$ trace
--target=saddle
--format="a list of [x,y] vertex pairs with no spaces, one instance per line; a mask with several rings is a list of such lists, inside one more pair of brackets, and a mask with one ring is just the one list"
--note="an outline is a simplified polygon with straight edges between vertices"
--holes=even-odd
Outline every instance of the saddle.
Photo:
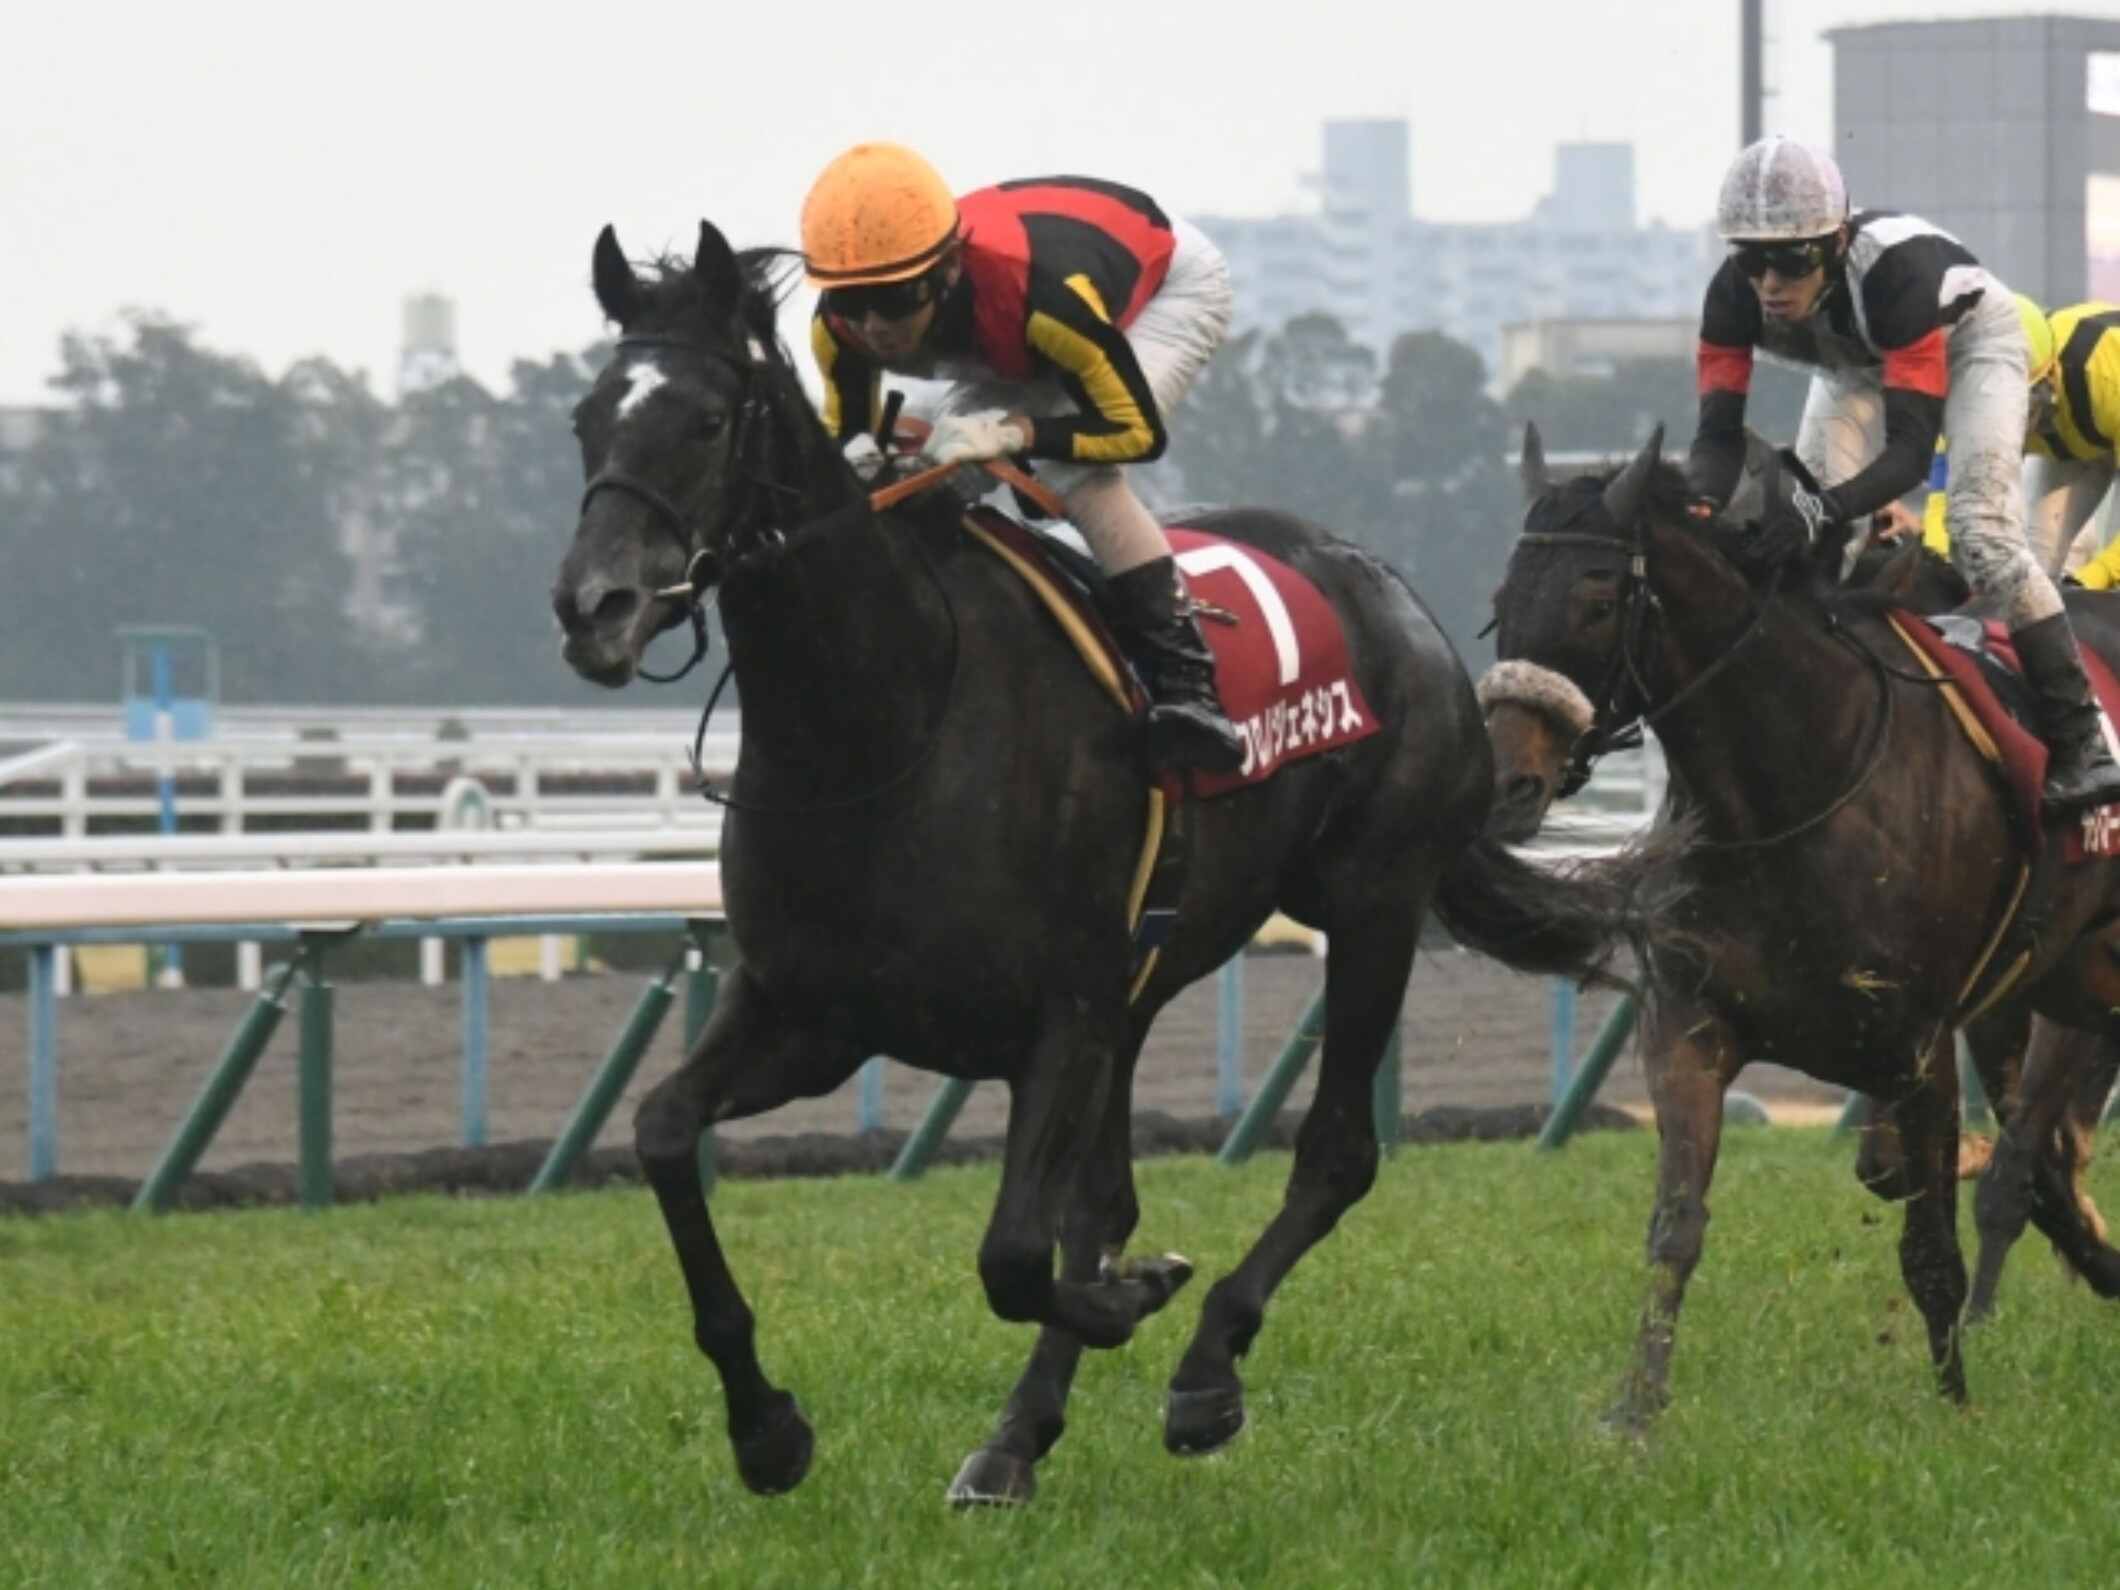
[[[1308,579],[1263,552],[1195,528],[1168,526],[1167,532],[1216,663],[1217,689],[1225,711],[1245,739],[1246,759],[1232,774],[1163,770],[1149,789],[1146,830],[1129,897],[1134,969],[1129,994],[1138,999],[1174,926],[1190,857],[1190,800],[1219,796],[1263,781],[1289,763],[1359,742],[1380,727],[1360,691],[1338,616]],[[988,501],[963,506],[961,528],[1024,581],[1100,687],[1130,717],[1145,714],[1149,699],[1101,607],[1106,582],[1092,557],[1053,533],[1044,533]],[[1064,508],[1051,492],[1012,466],[997,460],[984,468],[1057,526],[1064,523]],[[871,496],[878,509],[943,484],[955,466],[921,471]],[[916,448],[926,432],[893,431],[899,449]]]

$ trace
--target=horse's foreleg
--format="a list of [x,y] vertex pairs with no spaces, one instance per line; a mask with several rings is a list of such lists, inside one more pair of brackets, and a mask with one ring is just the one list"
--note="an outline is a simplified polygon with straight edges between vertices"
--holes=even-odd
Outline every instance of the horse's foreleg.
[[1939,1389],[1954,1401],[1965,1401],[1966,1387],[1962,1355],[1962,1315],[1969,1288],[1956,1228],[1959,1091],[1952,1036],[1947,1028],[1937,1035],[1923,1059],[1921,1077],[1913,1088],[1890,1106],[1906,1153],[1907,1174],[1913,1190],[1904,1210],[1900,1252],[1903,1280],[1924,1318]]
[[1685,1290],[1701,1256],[1709,1214],[1707,1198],[1719,1150],[1725,1092],[1741,1064],[1733,1037],[1720,1021],[1696,1006],[1652,1004],[1642,1039],[1659,1138],[1658,1190],[1648,1238],[1649,1284],[1634,1351],[1607,1424],[1626,1433],[1640,1436],[1668,1399],[1669,1372]]
[[1325,1030],[1317,1090],[1299,1131],[1293,1164],[1281,1207],[1243,1260],[1209,1291],[1197,1330],[1171,1381],[1166,1407],[1165,1445],[1173,1453],[1192,1455],[1215,1451],[1241,1432],[1246,1418],[1242,1384],[1235,1367],[1261,1328],[1267,1301],[1298,1262],[1373,1185],[1379,1158],[1374,1119],[1374,1078],[1399,1015],[1414,955],[1427,892],[1410,886],[1394,892],[1387,884],[1381,894],[1369,896],[1334,915],[1363,926],[1332,937],[1326,972]]
[[762,1113],[790,1099],[828,1091],[854,1072],[865,1056],[857,1046],[787,1024],[741,968],[725,978],[712,1020],[683,1067],[644,1096],[635,1116],[636,1147],[645,1175],[656,1195],[680,1264],[693,1308],[697,1345],[715,1365],[724,1387],[729,1434],[741,1477],[759,1495],[790,1491],[806,1474],[812,1451],[812,1431],[792,1395],[770,1384],[754,1348],[754,1318],[727,1266],[703,1192],[698,1155],[702,1135],[713,1123]]
[[[1064,1329],[1048,1325],[1040,1330],[1029,1360],[992,1434],[965,1462],[950,1489],[950,1500],[958,1505],[1027,1503],[1036,1493],[1035,1469],[1064,1431],[1067,1401],[1084,1346],[1080,1338]],[[1079,1174],[1061,1227],[1062,1282],[1076,1285],[1093,1284],[1119,1256],[1138,1221],[1139,1209],[1131,1172],[1130,1060],[1118,1067],[1107,1098],[1103,1124]]]

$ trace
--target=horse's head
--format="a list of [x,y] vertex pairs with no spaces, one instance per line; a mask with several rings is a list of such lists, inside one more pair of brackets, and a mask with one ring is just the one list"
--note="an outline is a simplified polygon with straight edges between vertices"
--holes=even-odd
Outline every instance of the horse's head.
[[1536,427],[1527,427],[1520,473],[1528,501],[1524,527],[1495,600],[1498,658],[1526,660],[1571,682],[1608,722],[1629,682],[1628,646],[1638,641],[1648,602],[1643,567],[1646,551],[1645,519],[1653,487],[1659,487],[1661,427],[1632,462],[1610,479],[1590,474],[1559,482],[1549,480]]
[[552,591],[553,608],[564,634],[563,655],[578,674],[613,687],[628,683],[653,636],[679,623],[729,566],[770,536],[777,498],[797,495],[800,438],[791,433],[794,409],[807,406],[774,336],[774,255],[762,252],[739,258],[716,227],[704,222],[691,265],[667,264],[648,277],[637,273],[607,226],[594,246],[593,281],[599,304],[620,330],[615,355],[573,413],[587,484],[575,538]]
[[1579,781],[1576,752],[1593,726],[1594,710],[1582,691],[1561,675],[1517,659],[1496,664],[1480,679],[1476,693],[1487,723],[1495,764],[1494,798],[1485,827],[1487,835],[1509,845],[1528,841],[1538,832],[1553,801],[1573,792]]

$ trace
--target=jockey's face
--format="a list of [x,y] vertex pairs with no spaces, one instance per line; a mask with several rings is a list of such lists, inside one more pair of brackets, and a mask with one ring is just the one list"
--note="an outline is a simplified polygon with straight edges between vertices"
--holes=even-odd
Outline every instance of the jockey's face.
[[1772,319],[1785,322],[1801,321],[1815,311],[1827,287],[1828,266],[1838,255],[1845,242],[1841,233],[1827,237],[1781,245],[1738,244],[1732,253],[1759,300],[1763,312]]
[[936,317],[942,296],[958,281],[962,266],[954,256],[945,261],[933,277],[937,289],[909,309],[894,303],[856,300],[854,313],[841,312],[841,321],[865,351],[883,367],[896,374],[922,376],[933,367],[933,356],[922,349]]

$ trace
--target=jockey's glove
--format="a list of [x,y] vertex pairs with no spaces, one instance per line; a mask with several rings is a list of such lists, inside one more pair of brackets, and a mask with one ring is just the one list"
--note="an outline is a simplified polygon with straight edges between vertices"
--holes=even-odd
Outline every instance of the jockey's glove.
[[843,456],[859,478],[865,483],[873,481],[886,465],[886,455],[873,436],[866,432],[858,432],[843,446]]
[[1753,530],[1753,553],[1761,563],[1772,566],[1793,562],[1808,554],[1833,519],[1832,505],[1826,495],[1794,484],[1771,505]]
[[935,423],[924,448],[925,454],[938,465],[984,461],[1023,451],[1031,441],[1016,425],[1005,423],[1007,416],[1001,409],[976,413],[946,415]]

